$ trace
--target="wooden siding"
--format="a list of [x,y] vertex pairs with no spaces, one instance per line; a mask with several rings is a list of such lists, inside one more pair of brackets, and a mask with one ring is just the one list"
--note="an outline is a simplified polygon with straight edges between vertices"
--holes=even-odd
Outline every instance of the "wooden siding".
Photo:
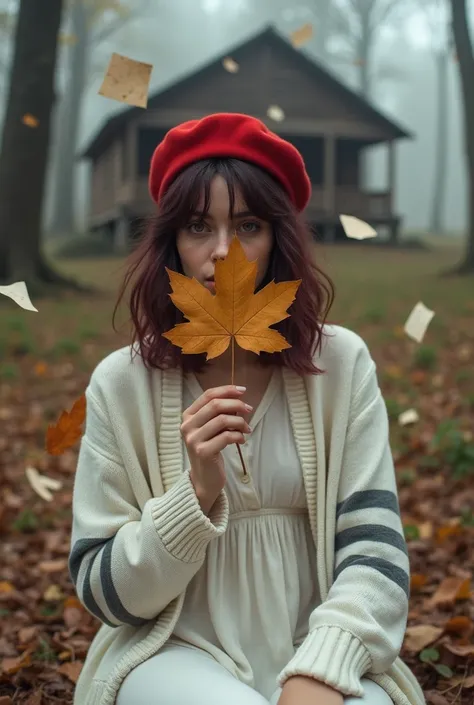
[[348,100],[337,88],[332,81],[324,77],[318,82],[309,68],[303,68],[299,57],[289,48],[285,49],[270,37],[266,37],[262,42],[245,47],[233,55],[240,67],[238,73],[230,74],[220,64],[212,65],[198,81],[167,93],[165,102],[158,98],[150,104],[148,112],[165,110],[169,114],[182,115],[176,122],[200,117],[213,112],[242,112],[265,118],[268,107],[273,104],[279,105],[285,112],[286,118],[283,129],[288,130],[287,122],[296,121],[323,122],[327,124],[336,119],[341,129],[346,130],[348,135],[352,134],[351,127],[364,133],[368,139],[387,139],[392,136],[390,132],[374,122],[359,105]]

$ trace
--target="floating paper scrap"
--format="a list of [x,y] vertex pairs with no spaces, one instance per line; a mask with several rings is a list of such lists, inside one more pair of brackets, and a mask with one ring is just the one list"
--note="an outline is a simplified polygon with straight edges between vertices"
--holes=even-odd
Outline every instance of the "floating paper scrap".
[[426,307],[422,302],[418,302],[413,309],[406,322],[404,328],[406,334],[420,344],[423,339],[430,322],[434,316],[434,312]]
[[34,116],[30,114],[24,114],[22,118],[22,123],[29,127],[36,128],[39,124],[39,120]]
[[398,419],[399,425],[403,426],[415,423],[419,421],[419,415],[415,409],[409,409],[399,415]]
[[230,73],[234,74],[238,72],[240,67],[239,66],[239,65],[235,60],[230,57],[227,57],[223,59],[222,64],[225,69]]
[[53,500],[53,496],[49,490],[58,490],[62,488],[62,483],[58,481],[39,474],[35,468],[31,467],[27,467],[25,471],[28,481],[35,492],[44,500],[50,502]]
[[99,90],[99,94],[112,99],[138,107],[147,108],[148,94],[151,73],[153,66],[150,64],[134,60],[113,52],[105,77]]
[[291,33],[290,37],[292,43],[295,48],[299,48],[300,47],[310,40],[313,35],[313,27],[311,23],[307,23],[300,28]]
[[347,237],[358,240],[362,240],[375,237],[378,235],[375,229],[367,223],[353,216],[347,215],[340,215],[339,217]]
[[283,121],[285,118],[285,114],[283,110],[279,106],[275,105],[270,105],[267,111],[267,115],[269,118],[279,122]]
[[10,285],[4,286],[0,286],[0,293],[11,298],[21,307],[27,310],[38,312],[38,311],[33,305],[29,297],[25,282],[23,280]]

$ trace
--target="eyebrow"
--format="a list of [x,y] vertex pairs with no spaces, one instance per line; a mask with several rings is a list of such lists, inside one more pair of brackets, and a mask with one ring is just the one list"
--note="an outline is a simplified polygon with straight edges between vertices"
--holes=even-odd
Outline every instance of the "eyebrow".
[[[255,217],[255,214],[250,211],[246,210],[247,211],[241,211],[234,213],[234,218],[248,217],[250,216]],[[194,211],[193,215],[202,217],[205,215],[209,216],[209,213],[205,214],[203,211],[197,210],[195,211]]]

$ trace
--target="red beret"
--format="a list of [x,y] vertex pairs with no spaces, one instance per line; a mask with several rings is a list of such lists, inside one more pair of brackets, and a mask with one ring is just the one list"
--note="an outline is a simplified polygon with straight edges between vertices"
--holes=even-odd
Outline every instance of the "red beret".
[[149,189],[153,200],[157,203],[179,172],[196,161],[216,157],[236,158],[253,163],[264,169],[276,178],[287,192],[298,211],[304,210],[311,196],[311,183],[306,171],[303,159],[298,150],[291,144],[274,133],[261,121],[247,115],[235,113],[216,113],[199,120],[188,121],[172,128],[155,150],[151,162],[149,177]]

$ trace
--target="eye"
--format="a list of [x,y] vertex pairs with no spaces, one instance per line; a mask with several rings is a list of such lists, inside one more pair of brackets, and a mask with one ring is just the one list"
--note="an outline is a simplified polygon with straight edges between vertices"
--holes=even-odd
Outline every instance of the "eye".
[[239,225],[239,229],[243,232],[247,234],[251,234],[257,232],[261,229],[261,224],[257,221],[245,221]]
[[194,221],[187,226],[187,228],[191,233],[196,234],[202,234],[205,232],[206,226],[204,222],[202,221]]

